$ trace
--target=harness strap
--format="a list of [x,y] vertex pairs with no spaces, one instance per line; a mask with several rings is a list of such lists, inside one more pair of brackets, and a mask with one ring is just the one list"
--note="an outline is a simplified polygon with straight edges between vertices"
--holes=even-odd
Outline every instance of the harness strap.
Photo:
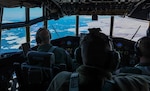
[[[71,74],[70,79],[69,87],[69,91],[79,91],[79,74],[76,72],[75,72]],[[115,91],[117,89],[119,91],[120,91],[118,87],[116,87],[116,85],[114,81],[112,80],[106,80],[102,89],[100,90],[103,91]]]
[[71,74],[69,87],[69,91],[79,91],[79,74],[76,72],[75,72]]

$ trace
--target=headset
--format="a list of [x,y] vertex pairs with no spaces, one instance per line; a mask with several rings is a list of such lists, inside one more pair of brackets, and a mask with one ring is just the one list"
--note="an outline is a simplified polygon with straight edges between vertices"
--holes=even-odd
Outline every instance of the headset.
[[134,47],[134,49],[136,57],[138,57],[142,56],[142,54],[139,47],[140,43],[142,39],[141,37],[135,44]]
[[79,63],[81,66],[83,64],[81,54],[81,47],[77,47],[74,52],[74,58],[76,59],[77,63]]
[[44,30],[47,30],[49,32],[49,36],[51,40],[51,35],[50,31],[45,28],[39,28],[36,34],[36,40],[37,44],[38,44],[45,40],[46,38],[47,40],[47,37],[41,36],[40,37],[40,32]]
[[110,71],[115,71],[119,66],[121,59],[120,53],[119,52],[115,50],[113,42],[113,39],[111,37],[107,36],[108,38],[109,44],[111,51],[108,51],[108,59],[106,63],[107,67],[106,65],[107,68],[105,69],[108,69]]
[[113,39],[110,37],[106,35],[100,31],[102,29],[97,29],[97,31],[94,27],[94,29],[90,29],[89,32],[89,34],[86,34],[90,37],[89,38],[85,36],[86,37],[82,40],[84,41],[84,39],[92,40],[93,39],[97,36],[99,36],[103,39],[104,39],[106,43],[107,41],[108,46],[109,44],[110,51],[108,51],[106,52],[107,56],[107,60],[104,65],[105,65],[105,68],[104,69],[109,71],[113,71],[117,69],[119,67],[120,61],[121,60],[120,53],[119,52],[115,50],[113,43]]

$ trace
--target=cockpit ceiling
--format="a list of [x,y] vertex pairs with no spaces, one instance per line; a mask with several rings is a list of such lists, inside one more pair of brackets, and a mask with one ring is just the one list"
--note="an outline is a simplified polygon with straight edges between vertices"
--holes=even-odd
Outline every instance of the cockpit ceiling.
[[134,3],[124,3],[112,2],[110,3],[104,2],[102,3],[85,3],[87,4],[83,3],[73,4],[67,3],[61,4],[61,8],[62,12],[63,12],[67,15],[75,15],[73,14],[78,15],[94,15],[92,14],[101,15],[123,15],[129,12],[131,8],[132,9],[134,5]]
[[130,17],[138,19],[146,20],[150,21],[150,0],[144,0],[142,1],[136,5],[137,6],[133,9],[132,10],[128,15]]
[[[66,4],[68,5],[69,3],[69,8],[72,4],[73,6],[78,5],[76,6],[83,5],[92,5],[97,6],[101,4],[101,5],[104,4],[109,4],[109,8],[112,8],[110,7],[111,5],[113,9],[113,4],[118,4],[118,6],[126,4],[125,5],[129,4],[128,5],[128,7],[132,5],[130,4],[136,3],[142,0],[0,0],[0,6],[3,7],[22,7],[22,6],[30,8],[33,7],[39,7],[43,5],[48,5],[52,3],[55,3],[57,7],[66,5]],[[118,8],[117,6],[116,8]]]
[[11,8],[14,7],[24,7],[22,6],[30,8],[35,7],[41,7],[41,6],[43,3],[44,2],[47,0],[0,0],[0,6],[3,7]]
[[61,17],[65,15],[99,15],[128,15],[128,14],[132,15],[133,10],[135,10],[141,2],[145,2],[149,3],[150,1],[150,0],[0,0],[0,6],[3,7],[25,7],[29,8],[36,7],[41,7],[45,6],[46,8],[47,16],[50,17]]
[[108,2],[106,3],[119,2],[138,2],[141,0],[0,0],[0,5],[3,7],[16,7],[20,6],[31,7],[38,7],[42,5],[43,4],[44,4],[52,2],[56,2],[57,4],[72,3],[70,4],[77,3],[81,3],[85,4],[90,3],[104,3]]

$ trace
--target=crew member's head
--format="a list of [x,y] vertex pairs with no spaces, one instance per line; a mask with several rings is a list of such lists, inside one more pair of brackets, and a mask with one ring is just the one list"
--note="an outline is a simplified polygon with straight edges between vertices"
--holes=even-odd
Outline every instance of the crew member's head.
[[110,38],[106,35],[105,34],[100,32],[99,30],[93,29],[89,29],[89,33],[85,36],[81,43],[81,54],[84,66],[85,65],[87,65],[96,67],[107,70],[110,70],[111,67],[108,66],[112,66],[113,59],[111,55],[113,55],[112,50],[113,52],[113,45],[111,40],[110,42]]
[[49,44],[50,43],[51,35],[49,30],[45,28],[39,28],[36,34],[36,40],[37,44]]
[[[141,58],[145,57],[144,58],[144,60],[149,61],[150,62],[150,37],[145,37],[147,36],[141,38],[136,42],[135,47],[136,55]],[[149,60],[147,60],[148,58]]]

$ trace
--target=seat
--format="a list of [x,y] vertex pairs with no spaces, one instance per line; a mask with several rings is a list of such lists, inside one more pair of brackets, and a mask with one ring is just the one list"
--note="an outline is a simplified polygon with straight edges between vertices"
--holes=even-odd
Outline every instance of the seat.
[[43,67],[52,67],[53,66],[55,62],[55,58],[54,53],[50,52],[43,52],[33,51],[29,51],[27,54],[27,60],[29,61],[27,61],[29,65]]
[[43,52],[33,51],[29,51],[27,54],[27,62],[25,62],[21,64],[15,64],[16,74],[18,79],[19,87],[20,85],[19,90],[20,91],[30,91],[34,90],[33,91],[38,89],[38,91],[45,91],[50,83],[53,77],[54,77],[53,74],[53,69],[52,71],[55,61],[55,57],[53,53],[51,52]]

